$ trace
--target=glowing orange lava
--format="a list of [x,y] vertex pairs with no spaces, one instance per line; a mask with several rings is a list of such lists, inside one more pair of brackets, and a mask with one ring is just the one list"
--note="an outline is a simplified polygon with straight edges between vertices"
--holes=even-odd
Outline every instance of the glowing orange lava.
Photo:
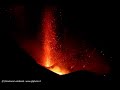
[[63,74],[60,68],[61,67],[56,66],[52,68],[48,68],[52,71],[55,72],[60,75],[62,75]]
[[56,49],[57,45],[56,47],[57,42],[56,37],[55,28],[56,24],[55,26],[54,12],[54,9],[52,8],[48,8],[50,9],[45,9],[45,11],[43,13],[43,24],[42,22],[43,29],[42,27],[43,31],[43,54],[44,52],[43,57],[43,66],[44,66],[50,70],[60,75],[68,73],[69,72],[65,72],[67,71],[63,69],[59,66],[58,65],[54,66],[55,63],[57,62],[55,57],[56,57],[57,54]]
[[50,70],[60,75],[66,74],[70,72],[64,68],[60,67],[57,65],[53,66],[55,65],[52,66],[47,68]]
[[[25,30],[29,31],[28,27],[30,27],[25,18],[23,18],[24,15],[23,10],[24,8],[18,5],[19,6],[13,6],[11,10],[11,11],[13,15],[11,16],[15,16],[18,26],[20,25],[20,28],[19,28],[21,32],[18,31],[18,32],[13,33],[13,35],[16,39],[16,41],[21,48],[36,61],[37,64],[46,68],[47,69],[60,75],[68,74],[74,72],[78,71],[83,70],[96,73],[97,74],[103,74],[103,75],[108,73],[111,71],[111,67],[110,67],[107,59],[105,56],[103,51],[100,51],[96,49],[98,48],[93,48],[92,45],[83,40],[82,40],[80,32],[84,32],[82,31],[78,32],[78,35],[76,32],[78,31],[73,29],[77,28],[76,27],[70,30],[70,33],[69,30],[69,26],[67,31],[66,25],[62,25],[60,24],[65,24],[60,22],[65,20],[65,23],[68,22],[65,18],[66,16],[66,14],[63,20],[61,20],[62,18],[62,14],[60,9],[60,12],[58,7],[58,9],[53,7],[45,6],[45,8],[43,8],[42,17],[40,17],[42,20],[38,29],[39,29],[36,36],[34,37],[29,37],[31,32],[27,35]],[[73,30],[73,35],[72,35],[71,31]],[[68,26],[71,25],[73,24],[68,24]],[[84,33],[83,37],[86,36]],[[81,27],[81,26],[79,27],[83,30]],[[25,20],[26,22],[26,23],[24,22]],[[54,16],[57,15],[56,17]],[[54,19],[57,18],[56,20]],[[72,25],[75,26],[77,25]],[[63,26],[62,28],[60,27]],[[57,23],[56,21],[57,19]],[[57,26],[57,30],[56,28]]]

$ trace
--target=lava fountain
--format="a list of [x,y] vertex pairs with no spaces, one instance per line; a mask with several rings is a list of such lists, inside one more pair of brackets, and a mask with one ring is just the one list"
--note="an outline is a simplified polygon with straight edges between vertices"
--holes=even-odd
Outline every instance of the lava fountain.
[[[109,70],[107,64],[104,64],[103,57],[96,53],[95,49],[90,49],[84,45],[83,46],[81,41],[80,51],[79,49],[77,49],[73,50],[73,47],[68,47],[72,44],[71,43],[75,43],[71,41],[72,42],[69,44],[66,45],[68,46],[64,46],[64,50],[63,52],[61,47],[60,49],[60,44],[58,39],[57,41],[56,24],[55,13],[56,9],[52,7],[53,8],[49,7],[44,9],[42,15],[42,41],[43,50],[42,59],[42,66],[43,66],[52,71],[60,75],[62,75],[77,71],[84,70],[100,73],[107,73]],[[77,54],[80,53],[79,56],[79,58]],[[65,42],[67,42],[66,40]],[[94,62],[94,66],[93,64]]]
[[[102,74],[102,75],[106,74],[110,72],[110,68],[108,63],[107,63],[105,59],[106,59],[103,51],[99,51],[95,48],[89,46],[89,43],[84,42],[84,40],[79,40],[71,36],[64,33],[62,33],[63,35],[63,40],[62,44],[59,40],[60,36],[57,36],[59,32],[56,27],[58,25],[56,21],[56,15],[58,15],[58,14],[56,7],[48,7],[44,9],[43,8],[42,17],[42,22],[40,26],[41,26],[39,30],[41,31],[39,32],[37,32],[37,39],[35,38],[31,39],[30,37],[29,39],[24,37],[25,38],[21,37],[24,35],[20,35],[16,33],[15,37],[18,39],[16,40],[25,51],[40,65],[50,70],[51,71],[60,75],[68,74],[74,72],[82,70],[87,70],[85,71],[93,72],[97,74]],[[17,21],[20,22],[24,23],[24,20],[22,16],[25,14],[22,11],[23,8],[19,7],[20,6],[16,6],[14,7],[13,8],[13,14],[16,18]],[[27,26],[25,25],[20,25],[21,29],[24,29],[20,31],[22,32],[27,29],[26,28],[22,26]],[[57,13],[55,16],[56,11]],[[18,12],[19,10],[19,14]],[[18,24],[19,26],[19,23]]]
[[46,9],[43,16],[44,16],[43,19],[43,49],[44,53],[43,57],[44,65],[47,67],[53,66],[51,65],[53,64],[51,58],[52,60],[52,56],[54,52],[54,49],[53,49],[56,45],[55,30],[54,32],[55,28],[54,25],[55,27],[55,21],[53,21],[54,19],[52,11]]
[[50,70],[56,73],[61,75],[64,74],[69,73],[67,72],[69,71],[65,70],[59,66],[59,62],[58,64],[56,64],[58,60],[57,59],[59,58],[55,57],[59,55],[59,53],[57,51],[57,42],[56,33],[55,29],[56,31],[55,23],[54,10],[55,12],[54,8],[46,8],[43,13],[43,18],[42,27],[43,33],[42,31],[43,35],[43,56],[42,58],[43,62],[43,66],[44,66]]

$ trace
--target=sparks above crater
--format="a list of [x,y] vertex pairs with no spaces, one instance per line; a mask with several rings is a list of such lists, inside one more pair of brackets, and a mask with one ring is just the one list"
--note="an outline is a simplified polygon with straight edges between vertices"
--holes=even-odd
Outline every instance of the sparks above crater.
[[[42,47],[43,45],[42,54],[42,63],[39,64],[41,65],[53,72],[54,72],[60,75],[66,74],[77,71],[82,70],[87,70],[92,72],[103,73],[101,72],[105,73],[109,71],[108,67],[103,63],[101,56],[97,53],[96,49],[89,49],[88,47],[82,46],[85,44],[82,44],[79,48],[79,49],[74,48],[70,47],[70,44],[67,44],[67,47],[63,42],[61,46],[58,39],[56,28],[57,30],[56,25],[57,27],[56,22],[55,15],[56,9],[52,7],[53,8],[49,7],[51,8],[46,8],[43,10],[42,17]],[[61,47],[63,44],[64,50]],[[65,43],[68,41],[64,41]],[[73,43],[71,40],[71,44]]]
[[[48,69],[60,75],[68,73],[68,72],[63,69],[65,68],[61,68],[57,62],[58,57],[57,57],[59,54],[57,50],[56,52],[57,48],[57,43],[58,45],[55,29],[56,31],[55,25],[56,27],[55,23],[54,12],[54,8],[50,8],[48,9],[47,7],[43,13],[42,29],[43,30],[42,34],[43,32],[43,57],[42,55],[43,64],[42,62],[43,66],[44,66]],[[56,64],[57,63],[57,66]]]
[[[68,74],[74,72],[82,70],[87,70],[85,71],[93,72],[97,74],[101,74],[103,75],[107,73],[109,73],[110,69],[109,64],[105,62],[106,60],[105,55],[106,55],[102,50],[101,52],[99,51],[95,48],[89,46],[89,44],[81,40],[77,39],[76,39],[70,35],[67,34],[70,34],[66,32],[61,34],[59,35],[59,31],[61,32],[62,31],[64,32],[64,30],[59,30],[58,30],[59,28],[62,29],[60,26],[58,27],[58,24],[61,23],[57,17],[63,18],[62,17],[61,15],[58,15],[57,8],[55,7],[45,7],[42,12],[41,22],[39,28],[40,26],[39,30],[36,35],[37,39],[29,39],[28,41],[28,38],[24,39],[22,38],[17,40],[22,48],[24,48],[26,52],[34,58],[38,64],[42,66],[51,71],[60,75]],[[14,14],[18,21],[18,23],[20,19],[20,22],[25,21],[21,19],[19,18],[21,18],[22,14],[20,15],[17,13],[21,11],[18,9],[23,9],[21,8],[14,7],[16,11],[15,10]],[[64,28],[65,25],[63,25],[63,29]],[[74,33],[74,29],[72,29],[73,31]],[[62,42],[60,41],[62,38]],[[22,27],[23,25],[19,26]],[[25,30],[24,28],[23,32]],[[62,13],[61,11],[60,14]],[[23,13],[22,11],[21,13]],[[59,16],[56,16],[57,15]],[[69,32],[69,29],[68,30]],[[72,37],[69,37],[70,36]]]

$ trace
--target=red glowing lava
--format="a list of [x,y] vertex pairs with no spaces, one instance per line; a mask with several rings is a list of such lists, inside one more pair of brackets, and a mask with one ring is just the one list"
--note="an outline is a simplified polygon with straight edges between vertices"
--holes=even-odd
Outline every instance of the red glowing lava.
[[56,37],[55,32],[55,27],[54,29],[55,23],[53,13],[53,11],[52,10],[48,10],[46,9],[43,16],[43,53],[44,51],[43,57],[43,61],[45,62],[43,62],[46,67],[48,67],[52,66],[53,62],[52,61],[53,57],[52,57],[54,53],[55,49],[54,51],[54,47],[56,46],[56,40],[55,35]]
[[[95,50],[87,50],[87,46],[85,49],[82,45],[81,48],[84,49],[79,51],[77,50],[72,51],[73,47],[71,47],[68,49],[67,49],[72,42],[68,45],[65,47],[64,52],[60,49],[62,48],[57,48],[60,46],[59,43],[59,42],[56,37],[56,25],[55,18],[54,14],[55,12],[54,8],[46,8],[43,12],[43,20],[42,24],[43,38],[43,52],[42,61],[43,61],[41,65],[42,65],[48,69],[60,75],[66,74],[77,71],[82,70],[86,70],[96,72],[101,70],[105,72],[109,69],[103,64],[102,63],[102,59],[97,53]],[[81,58],[76,58],[76,54],[78,53],[82,53],[78,56]],[[105,68],[100,68],[100,66],[102,66]]]
[[[71,37],[64,35],[62,36],[65,36],[64,42],[60,44],[58,39],[57,34],[58,33],[56,29],[57,23],[55,17],[55,11],[56,9],[49,7],[47,8],[45,8],[42,13],[42,24],[40,30],[40,32],[38,32],[37,39],[36,38],[34,39],[22,38],[22,34],[21,37],[19,36],[17,42],[19,42],[20,46],[30,55],[34,58],[39,65],[43,66],[51,71],[52,71],[60,75],[71,73],[76,71],[85,70],[92,72],[94,72],[97,74],[104,74],[109,73],[110,69],[108,64],[106,63],[105,62],[104,57],[101,52],[96,50],[96,49],[89,47],[89,45],[84,42],[80,41],[79,41],[81,43],[77,43],[78,41],[75,41],[75,39],[71,39]],[[22,22],[26,20],[22,20],[18,19],[23,17],[18,14],[15,14],[16,19],[17,17],[18,22]],[[14,10],[24,9],[23,8],[19,8],[15,7],[16,9]],[[23,15],[23,11],[18,13],[22,13]],[[63,47],[65,48],[61,48],[61,44]],[[13,13],[17,13],[19,12],[15,12]],[[23,31],[25,30],[21,30],[21,32]],[[38,33],[42,33],[42,35],[40,34]],[[23,10],[19,10],[21,11]],[[25,28],[24,26],[23,28]],[[18,36],[17,34],[16,36]]]
[[[57,57],[56,57],[58,54],[57,50],[56,52],[57,45],[56,34],[55,29],[56,31],[55,25],[56,27],[55,23],[54,12],[54,8],[50,8],[48,9],[47,7],[43,13],[43,20],[42,24],[43,28],[42,27],[43,33],[43,59],[42,57],[43,63],[42,62],[43,66],[44,66],[50,70],[56,73],[62,75],[60,74],[64,74],[69,73],[58,65],[60,64],[58,63],[57,63]],[[56,65],[55,65],[56,63],[58,64]]]

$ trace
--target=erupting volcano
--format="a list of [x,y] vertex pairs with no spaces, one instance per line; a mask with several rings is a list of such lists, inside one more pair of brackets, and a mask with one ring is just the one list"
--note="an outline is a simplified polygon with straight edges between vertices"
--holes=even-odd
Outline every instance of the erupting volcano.
[[[80,70],[86,70],[96,72],[101,72],[102,69],[102,72],[106,72],[108,71],[108,67],[101,62],[103,62],[101,56],[97,53],[95,49],[93,49],[93,50],[81,45],[80,50],[79,52],[79,49],[71,50],[74,48],[69,48],[68,49],[69,45],[68,43],[67,46],[64,46],[64,51],[60,50],[62,49],[58,39],[57,36],[56,26],[55,12],[55,8],[51,7],[53,8],[49,7],[51,8],[45,8],[42,15],[43,15],[42,20],[42,37],[43,42],[42,43],[43,48],[42,61],[42,65],[48,69],[60,75],[66,74]],[[77,56],[78,52],[79,54],[80,53],[78,58]],[[105,68],[101,68],[101,66],[103,67]],[[64,45],[63,43],[62,45]]]
[[58,45],[56,34],[56,30],[55,32],[56,28],[55,20],[54,13],[55,13],[54,10],[55,12],[54,8],[47,8],[43,13],[43,20],[42,24],[43,28],[42,27],[43,33],[43,59],[42,57],[43,62],[43,66],[44,66],[50,70],[56,73],[62,75],[60,74],[65,74],[69,72],[63,68],[60,67],[59,64],[60,66],[60,61],[58,62],[57,63],[58,59],[59,56],[57,55],[60,55],[57,50],[58,50],[57,45],[58,47],[57,43]]
[[[56,26],[60,26],[57,24],[59,23],[57,18],[58,12],[56,7],[47,7],[43,9],[41,17],[41,21],[39,30],[37,33],[37,40],[36,38],[32,39],[26,39],[16,40],[19,41],[22,48],[30,55],[31,55],[38,64],[50,70],[51,71],[60,75],[68,74],[74,72],[82,70],[87,70],[85,71],[93,72],[97,74],[101,74],[103,75],[110,72],[110,68],[108,63],[105,61],[107,61],[105,57],[104,53],[102,50],[98,50],[95,48],[90,46],[90,44],[85,42],[84,40],[80,39],[80,34],[79,37],[77,39],[67,33],[68,34],[65,34],[63,29],[62,31],[63,31],[61,36],[59,35],[60,29]],[[19,21],[20,16],[19,14],[15,14],[16,17]],[[75,31],[72,28],[73,32]],[[17,9],[18,8],[14,9],[17,10]],[[62,39],[59,38],[63,37],[62,38]],[[13,12],[16,13],[18,12]]]
[[44,54],[43,57],[43,61],[45,61],[44,64],[47,68],[48,67],[52,66],[52,61],[53,57],[52,57],[54,53],[55,50],[54,49],[56,46],[56,35],[54,30],[56,30],[54,28],[55,24],[54,17],[53,19],[52,11],[46,10],[44,14],[43,21],[43,50]]

